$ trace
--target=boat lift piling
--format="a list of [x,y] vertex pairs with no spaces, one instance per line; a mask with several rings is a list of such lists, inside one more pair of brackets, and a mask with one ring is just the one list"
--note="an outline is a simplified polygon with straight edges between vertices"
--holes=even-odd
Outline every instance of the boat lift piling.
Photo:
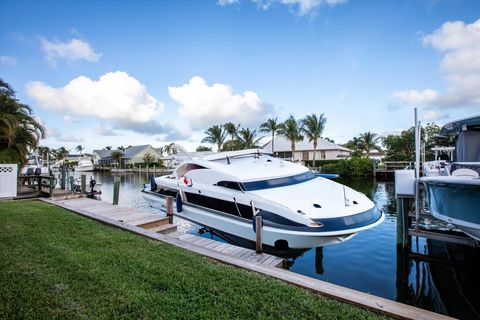
[[119,176],[115,176],[114,179],[113,197],[113,205],[118,205],[119,199],[120,182],[120,178]]
[[166,199],[166,214],[168,218],[170,224],[173,224],[173,197],[171,196],[167,196]]
[[262,218],[260,215],[256,215],[255,217],[256,229],[256,252],[258,253],[262,253],[262,233],[263,223]]

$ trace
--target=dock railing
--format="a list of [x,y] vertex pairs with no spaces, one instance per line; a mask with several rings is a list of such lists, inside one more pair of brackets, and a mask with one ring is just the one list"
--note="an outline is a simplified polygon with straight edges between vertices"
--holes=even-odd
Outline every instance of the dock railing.
[[386,162],[382,162],[375,164],[375,171],[380,171],[393,172],[396,170],[411,169],[414,167],[414,163],[410,161],[384,161]]

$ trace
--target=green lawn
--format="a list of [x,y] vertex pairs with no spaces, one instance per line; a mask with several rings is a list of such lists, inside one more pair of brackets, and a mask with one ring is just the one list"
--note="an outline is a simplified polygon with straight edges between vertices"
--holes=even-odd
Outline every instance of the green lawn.
[[0,319],[75,318],[192,319],[223,319],[227,318],[248,319],[286,318],[301,319],[378,318],[378,316],[367,311],[335,301],[323,298],[310,292],[255,273],[218,263],[209,259],[169,245],[156,242],[89,220],[52,205],[38,201],[1,201],[0,206]]

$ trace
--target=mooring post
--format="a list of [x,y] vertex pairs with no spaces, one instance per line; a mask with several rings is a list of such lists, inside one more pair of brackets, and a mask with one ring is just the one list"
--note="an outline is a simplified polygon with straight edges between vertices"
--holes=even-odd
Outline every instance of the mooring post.
[[54,176],[50,176],[49,180],[50,190],[50,197],[53,197],[55,187],[54,182],[55,178]]
[[171,196],[167,196],[166,201],[166,212],[168,219],[169,223],[172,224],[173,224],[173,197]]
[[401,247],[403,249],[409,247],[410,243],[410,236],[408,235],[409,223],[409,209],[413,199],[404,197],[397,197],[397,238],[396,243],[397,241],[397,247]]
[[114,179],[113,197],[113,205],[118,205],[119,199],[120,182],[120,178],[119,176],[115,176]]
[[81,176],[81,191],[82,195],[86,193],[86,176],[87,175],[83,174]]
[[258,253],[262,253],[262,232],[263,224],[262,217],[258,215],[256,217],[255,215],[256,229],[256,252]]
[[66,170],[65,165],[62,165],[61,174],[61,189],[64,190],[65,190],[66,186]]
[[72,194],[74,193],[75,189],[75,179],[73,175],[71,176],[70,177],[70,190]]

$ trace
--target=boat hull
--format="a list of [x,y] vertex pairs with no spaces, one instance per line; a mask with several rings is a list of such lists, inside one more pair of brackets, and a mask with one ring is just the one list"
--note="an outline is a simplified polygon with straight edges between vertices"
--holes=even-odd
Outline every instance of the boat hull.
[[460,183],[458,181],[447,178],[442,178],[438,178],[422,179],[427,195],[429,209],[436,218],[454,224],[467,234],[480,241],[480,183]]
[[93,163],[92,165],[82,166],[78,167],[78,166],[75,167],[75,171],[78,172],[93,172],[94,170],[94,168]]
[[[262,243],[269,246],[277,247],[288,243],[288,248],[296,249],[332,245],[341,243],[353,237],[357,233],[375,226],[381,223],[384,219],[383,213],[380,218],[374,223],[364,227],[347,230],[326,232],[313,232],[297,231],[265,226],[262,229]],[[200,225],[245,239],[252,241],[256,241],[256,234],[253,228],[252,221],[227,214],[223,212],[190,204],[183,203],[181,212],[175,212],[175,215],[184,219]],[[158,207],[158,198],[163,198],[162,196],[148,191],[144,191],[144,196],[148,202],[155,203],[156,199]]]

